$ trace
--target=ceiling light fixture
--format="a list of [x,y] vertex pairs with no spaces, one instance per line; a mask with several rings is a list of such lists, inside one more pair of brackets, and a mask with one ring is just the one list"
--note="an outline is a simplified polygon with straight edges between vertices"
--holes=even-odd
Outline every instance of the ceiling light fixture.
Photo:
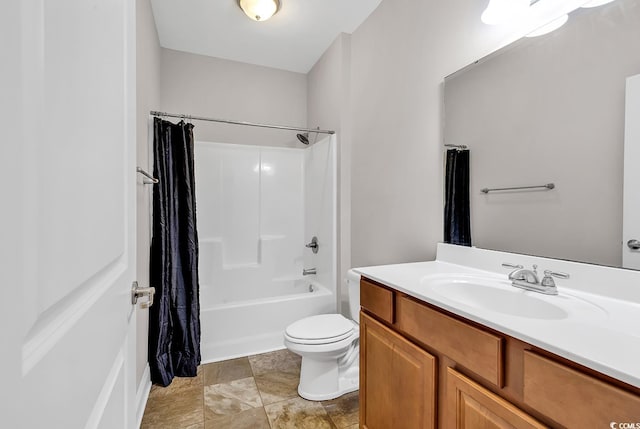
[[265,21],[272,17],[276,13],[277,13],[280,7],[280,0],[237,0],[239,6],[248,17],[256,21]]

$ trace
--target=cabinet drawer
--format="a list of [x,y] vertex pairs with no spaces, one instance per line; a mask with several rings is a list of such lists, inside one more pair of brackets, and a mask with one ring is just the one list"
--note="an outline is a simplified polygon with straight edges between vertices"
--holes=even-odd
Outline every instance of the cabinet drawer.
[[640,422],[640,397],[564,365],[531,352],[526,351],[524,355],[524,402],[563,426],[571,428],[587,427],[600,428],[607,428],[613,422]]
[[503,387],[503,338],[472,326],[428,307],[404,296],[398,296],[396,304],[396,316],[398,328],[414,338],[447,356],[459,364],[490,382],[499,387]]
[[394,323],[394,295],[392,291],[383,287],[377,285],[364,278],[361,278],[360,289],[360,302],[362,307],[379,318],[389,323]]

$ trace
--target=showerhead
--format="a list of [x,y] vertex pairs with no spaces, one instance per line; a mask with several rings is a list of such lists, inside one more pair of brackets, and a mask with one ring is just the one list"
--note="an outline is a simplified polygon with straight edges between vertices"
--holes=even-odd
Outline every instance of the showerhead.
[[309,133],[306,133],[302,134],[297,134],[296,136],[300,142],[306,145],[309,145],[309,141],[308,136],[309,138]]

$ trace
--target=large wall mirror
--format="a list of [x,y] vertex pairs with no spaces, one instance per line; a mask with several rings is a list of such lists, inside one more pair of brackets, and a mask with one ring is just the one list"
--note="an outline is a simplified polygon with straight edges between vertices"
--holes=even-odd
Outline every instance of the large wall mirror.
[[[625,117],[625,87],[627,78],[640,73],[640,2],[636,0],[617,0],[602,7],[574,10],[565,26],[544,36],[522,39],[445,78],[445,115],[444,138],[446,144],[465,145],[470,149],[470,185],[472,245],[483,248],[614,266],[622,266],[622,241],[623,169]],[[554,182],[555,189],[509,191],[483,193],[480,189],[541,185]]]

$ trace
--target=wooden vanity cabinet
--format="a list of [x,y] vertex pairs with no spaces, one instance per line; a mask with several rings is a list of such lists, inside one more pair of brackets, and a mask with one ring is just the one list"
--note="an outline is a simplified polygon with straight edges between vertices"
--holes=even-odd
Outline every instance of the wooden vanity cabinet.
[[371,429],[421,428],[462,429],[607,427],[612,422],[640,422],[640,390],[496,331],[454,315],[363,277],[361,281],[360,394],[360,427]]

